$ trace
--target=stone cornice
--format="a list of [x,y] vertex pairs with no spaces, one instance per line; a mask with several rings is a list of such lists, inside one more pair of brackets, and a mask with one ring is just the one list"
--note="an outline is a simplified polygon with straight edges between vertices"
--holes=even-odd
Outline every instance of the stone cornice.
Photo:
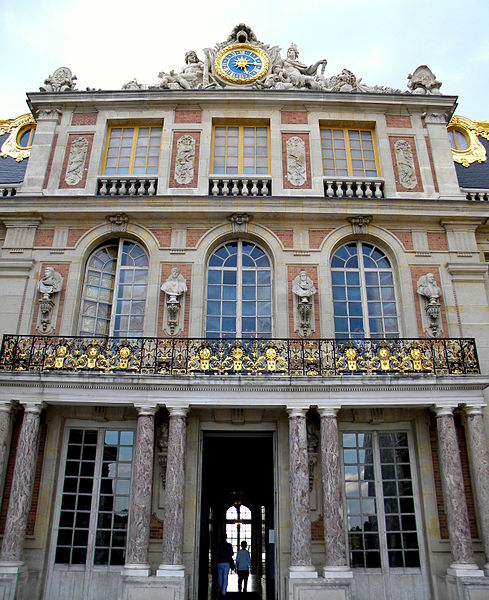
[[324,104],[328,103],[328,109],[335,105],[344,107],[361,105],[363,109],[370,107],[376,108],[398,106],[415,108],[423,112],[445,112],[449,121],[455,108],[457,96],[439,95],[418,95],[406,93],[392,94],[367,92],[357,93],[326,92],[314,90],[253,90],[249,89],[199,90],[173,90],[150,89],[146,90],[133,90],[75,91],[59,93],[41,92],[28,92],[28,105],[35,114],[39,110],[82,107],[85,103],[91,107],[96,106],[98,110],[111,108],[115,106],[127,108],[144,105],[145,109],[160,108],[164,102],[169,110],[173,110],[176,106],[196,104],[205,109],[208,103],[215,108],[220,103],[226,104],[231,100],[236,107],[241,102],[248,107],[258,102],[262,106],[272,106],[283,107],[300,104],[311,110],[324,109]]
[[233,380],[220,378],[165,379],[161,378],[99,376],[16,373],[0,375],[0,400],[43,401],[49,404],[65,405],[76,404],[85,405],[102,404],[106,405],[153,404],[180,406],[185,403],[193,407],[218,406],[304,406],[304,393],[308,393],[308,404],[315,405],[386,407],[431,406],[436,398],[436,404],[467,404],[485,406],[482,390],[489,385],[489,377],[472,375],[452,377],[334,377],[321,380],[309,381],[302,378],[281,378],[276,381],[257,378],[237,378]]

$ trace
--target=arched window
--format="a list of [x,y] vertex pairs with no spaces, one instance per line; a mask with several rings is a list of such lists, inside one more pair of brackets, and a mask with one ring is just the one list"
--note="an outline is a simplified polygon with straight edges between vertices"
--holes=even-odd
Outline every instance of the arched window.
[[370,337],[374,338],[391,337],[399,337],[399,331],[392,268],[385,254],[372,244],[354,241],[346,244],[338,249],[331,260],[335,329],[336,338],[357,338]]
[[141,336],[143,332],[147,287],[148,267],[148,256],[142,247],[133,241],[120,239],[105,244],[94,251],[87,262],[82,299],[79,329],[79,335],[93,335],[123,337]]
[[240,546],[242,541],[246,541],[248,548],[251,548],[252,518],[251,510],[245,505],[238,504],[230,507],[226,512],[226,537],[228,542],[232,544],[235,555],[240,548]]
[[271,336],[272,328],[271,279],[270,259],[258,245],[247,241],[237,240],[225,244],[217,249],[210,258],[208,268],[206,315],[206,337],[247,337],[258,338]]

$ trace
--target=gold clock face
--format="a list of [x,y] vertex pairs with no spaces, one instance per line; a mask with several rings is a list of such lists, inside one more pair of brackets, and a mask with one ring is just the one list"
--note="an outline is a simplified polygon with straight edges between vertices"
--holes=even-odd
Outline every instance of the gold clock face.
[[223,79],[231,83],[238,84],[249,84],[263,77],[268,72],[269,66],[269,59],[267,54],[261,49],[248,43],[238,43],[226,47],[219,52],[215,59],[215,69],[217,74]]

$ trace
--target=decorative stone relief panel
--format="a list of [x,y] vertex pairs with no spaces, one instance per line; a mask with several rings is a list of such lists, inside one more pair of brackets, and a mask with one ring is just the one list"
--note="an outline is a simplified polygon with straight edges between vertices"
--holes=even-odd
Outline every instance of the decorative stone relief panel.
[[170,187],[197,187],[200,138],[200,132],[175,132],[173,140]]
[[306,189],[311,189],[310,155],[309,138],[309,133],[296,133],[282,132],[282,154],[283,176],[283,187],[286,189],[295,189],[299,188]]
[[418,182],[417,180],[413,154],[409,143],[405,140],[397,140],[394,144],[394,149],[399,177],[399,183],[405,188],[411,190],[415,188]]
[[63,189],[70,188],[85,188],[94,134],[70,134],[68,140],[61,176],[59,188]]
[[304,140],[297,136],[293,136],[288,139],[286,143],[287,153],[287,177],[289,182],[298,187],[302,186],[306,181],[307,178],[306,173],[306,168],[305,145]]
[[389,140],[397,190],[399,192],[423,192],[423,188],[416,148],[414,137],[408,136],[389,136]]
[[420,299],[421,307],[421,315],[424,332],[430,337],[440,337],[442,333],[441,312],[440,296],[442,292],[436,281],[434,274],[430,272],[423,275],[417,280],[417,292]]
[[71,145],[65,176],[65,181],[69,186],[78,184],[83,179],[83,170],[88,149],[88,142],[87,138],[81,137],[74,140]]

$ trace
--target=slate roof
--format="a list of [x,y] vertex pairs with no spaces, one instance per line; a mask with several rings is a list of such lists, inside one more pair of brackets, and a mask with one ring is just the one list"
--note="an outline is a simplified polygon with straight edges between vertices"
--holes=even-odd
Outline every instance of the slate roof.
[[[10,157],[5,157],[7,158],[0,157],[0,184],[6,184],[8,185],[21,183],[23,181],[25,173],[27,167],[28,159],[25,159],[20,162],[16,162],[16,160]],[[0,148],[10,134],[6,133],[0,136]]]
[[479,140],[486,150],[487,154],[486,162],[480,163],[472,163],[469,167],[465,167],[459,163],[455,163],[456,172],[459,181],[460,187],[464,188],[481,189],[489,189],[489,141],[479,135]]

